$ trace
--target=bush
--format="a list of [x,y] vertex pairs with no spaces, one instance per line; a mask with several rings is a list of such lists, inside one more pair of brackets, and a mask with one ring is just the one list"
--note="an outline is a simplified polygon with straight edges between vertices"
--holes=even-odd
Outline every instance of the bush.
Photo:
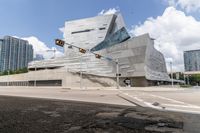
[[180,85],[180,87],[185,88],[189,88],[193,86],[189,85]]

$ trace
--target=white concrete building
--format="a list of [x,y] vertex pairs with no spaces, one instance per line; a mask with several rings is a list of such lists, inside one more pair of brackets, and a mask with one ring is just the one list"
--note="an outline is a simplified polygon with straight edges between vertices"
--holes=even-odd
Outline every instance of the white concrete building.
[[[88,81],[83,83],[83,85],[88,86],[115,86],[116,66],[115,62],[109,60],[104,58],[100,59],[95,58],[95,56],[91,52],[97,53],[106,57],[119,61],[119,73],[121,74],[120,81],[120,86],[125,86],[124,80],[129,79],[132,86],[145,86],[154,85],[158,82],[169,82],[170,79],[167,73],[164,57],[161,53],[154,48],[154,40],[147,34],[136,37],[131,38],[127,31],[121,14],[114,14],[112,15],[107,15],[77,20],[69,21],[65,22],[64,35],[64,39],[66,43],[72,45],[86,49],[88,51],[84,54],[80,53],[77,48],[69,48],[68,45],[64,45],[65,56],[60,58],[53,59],[41,61],[36,61],[29,63],[29,70],[34,72],[29,72],[29,77],[23,80],[28,80],[31,85],[33,85],[33,81],[38,80],[39,85],[52,85],[53,81],[50,79],[54,79],[56,83],[63,86],[70,87],[72,83],[74,87],[75,86],[79,86],[81,84],[79,74],[83,73],[83,78]],[[74,80],[80,81],[78,84],[73,84]],[[46,72],[45,76],[39,76],[40,74],[44,74],[45,70]],[[53,77],[48,78],[49,73]],[[76,76],[72,79],[68,78],[72,76]],[[55,71],[55,75],[51,74]],[[36,72],[39,75],[35,76]],[[61,74],[58,74],[59,70]]]

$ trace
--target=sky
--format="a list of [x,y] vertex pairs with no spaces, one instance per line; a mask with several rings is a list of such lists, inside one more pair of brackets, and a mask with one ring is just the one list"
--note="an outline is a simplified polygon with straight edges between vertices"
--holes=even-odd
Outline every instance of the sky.
[[51,49],[57,49],[56,56],[62,56],[63,49],[61,47],[57,47],[54,43],[54,38],[63,38],[63,34],[60,30],[64,25],[65,21],[108,14],[119,12],[121,12],[125,21],[127,30],[129,31],[132,36],[137,36],[148,32],[152,38],[155,38],[155,47],[164,54],[168,66],[168,61],[173,61],[173,67],[174,71],[184,71],[183,60],[183,51],[195,49],[200,49],[200,0],[0,0],[0,37],[7,35],[13,36],[28,40],[33,46],[35,54],[43,54],[45,58],[49,58],[54,54],[44,51]]

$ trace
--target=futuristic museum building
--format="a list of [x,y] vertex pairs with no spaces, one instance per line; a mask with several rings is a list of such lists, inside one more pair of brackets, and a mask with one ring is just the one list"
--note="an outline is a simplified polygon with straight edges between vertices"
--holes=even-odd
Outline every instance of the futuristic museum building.
[[[64,46],[64,56],[58,58],[31,62],[28,67],[30,73],[24,74],[24,78],[28,79],[27,84],[32,85],[36,83],[38,85],[55,85],[69,87],[79,87],[80,84],[90,87],[103,86],[114,86],[116,83],[116,63],[113,61],[117,60],[119,65],[120,81],[120,86],[124,86],[128,85],[124,82],[128,79],[131,86],[148,86],[155,85],[158,83],[171,82],[167,72],[165,61],[163,54],[154,48],[154,40],[147,34],[131,37],[125,27],[125,24],[121,13],[98,16],[90,18],[69,21],[65,22],[64,33],[64,40],[66,43]],[[85,49],[87,53],[81,53],[78,48],[72,46],[76,46]],[[95,57],[93,53],[95,53],[103,56],[104,58],[99,59]],[[19,78],[19,80],[23,80],[23,78]]]

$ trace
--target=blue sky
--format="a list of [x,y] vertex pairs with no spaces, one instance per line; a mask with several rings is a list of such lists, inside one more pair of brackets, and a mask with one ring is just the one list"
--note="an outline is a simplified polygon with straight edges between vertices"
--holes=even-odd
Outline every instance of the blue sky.
[[[28,40],[32,43],[36,53],[43,53],[39,50],[44,50],[55,47],[54,40],[56,38],[63,38],[63,33],[58,29],[64,26],[65,21],[82,18],[91,17],[95,16],[103,10],[108,11],[110,8],[121,12],[123,16],[128,29],[132,34],[136,36],[147,33],[153,38],[155,38],[155,48],[162,52],[164,54],[166,61],[172,60],[176,71],[183,71],[184,67],[183,62],[183,51],[187,50],[200,49],[200,0],[0,0],[0,37],[7,35],[16,36]],[[62,48],[57,47],[60,51]]]
[[80,18],[95,16],[104,9],[106,10],[110,8],[119,8],[124,17],[126,23],[128,28],[135,24],[145,21],[145,19],[152,16],[156,16],[161,15],[164,10],[166,5],[158,0],[0,0],[0,14],[1,18],[0,25],[0,36],[9,35],[15,36],[22,37],[34,36],[38,38],[42,41],[46,43],[49,47],[54,46],[53,42],[54,38],[62,38],[62,33],[58,29],[63,26],[65,21]]

